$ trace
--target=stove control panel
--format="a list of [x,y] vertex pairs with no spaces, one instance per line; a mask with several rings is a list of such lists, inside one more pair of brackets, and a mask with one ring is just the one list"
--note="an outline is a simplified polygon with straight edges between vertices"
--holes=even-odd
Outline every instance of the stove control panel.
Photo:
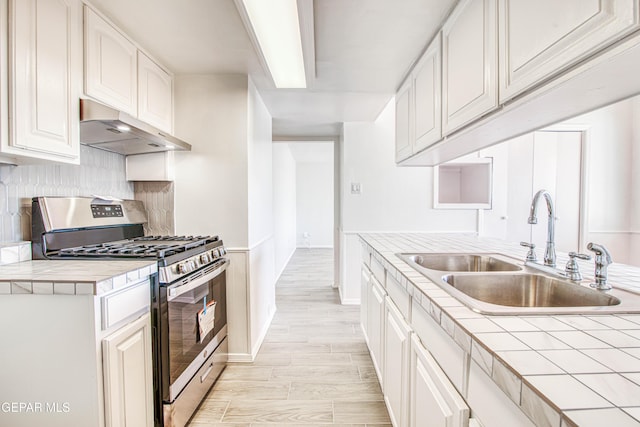
[[123,217],[123,213],[122,206],[117,204],[113,205],[91,204],[91,209],[93,217],[94,218],[119,217]]
[[[170,276],[174,279],[192,272],[200,268],[218,261],[227,252],[221,245],[220,247],[212,249],[198,255],[186,259],[170,267],[167,267]],[[162,280],[169,280],[168,277]],[[164,272],[165,275],[168,272]]]

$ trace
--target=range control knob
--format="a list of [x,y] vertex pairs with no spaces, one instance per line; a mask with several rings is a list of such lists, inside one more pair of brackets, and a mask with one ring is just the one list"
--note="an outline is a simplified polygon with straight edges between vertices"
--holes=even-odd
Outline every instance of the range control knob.
[[178,273],[184,274],[188,272],[187,268],[188,268],[186,263],[181,263],[177,265],[177,269]]
[[210,262],[210,257],[208,253],[205,253],[200,256],[200,263],[202,264],[206,264]]
[[211,255],[213,259],[217,258],[219,256],[219,252],[218,249],[214,249],[211,251]]
[[224,247],[220,247],[219,249],[219,253],[221,257],[222,256],[226,254],[226,251]]

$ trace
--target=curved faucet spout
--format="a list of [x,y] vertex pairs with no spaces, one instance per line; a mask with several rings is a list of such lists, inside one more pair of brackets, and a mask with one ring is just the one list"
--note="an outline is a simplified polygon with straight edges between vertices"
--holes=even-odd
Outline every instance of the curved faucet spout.
[[530,214],[528,220],[528,224],[537,224],[537,207],[540,197],[544,197],[547,206],[548,214],[548,219],[547,240],[544,258],[544,265],[555,267],[556,263],[555,244],[555,229],[554,225],[555,219],[555,215],[552,198],[549,192],[543,189],[538,191],[533,198],[530,209]]

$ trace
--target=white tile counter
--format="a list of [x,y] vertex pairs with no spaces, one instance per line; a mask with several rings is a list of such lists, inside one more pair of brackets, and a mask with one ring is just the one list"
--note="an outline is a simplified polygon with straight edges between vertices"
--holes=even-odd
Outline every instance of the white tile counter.
[[[364,250],[407,290],[409,294],[471,358],[493,381],[536,425],[558,427],[582,426],[591,427],[606,425],[625,426],[640,426],[640,314],[598,314],[493,316],[476,313],[395,255],[404,252],[498,252],[524,261],[526,250],[518,245],[468,234],[361,234]],[[609,265],[609,283],[640,293],[640,268],[615,264]],[[586,280],[593,277],[594,261],[580,261],[580,269]],[[564,266],[569,257],[559,252],[557,266]]]
[[34,260],[0,266],[0,295],[15,294],[29,294],[100,295],[144,278],[157,272],[157,264],[154,260]]

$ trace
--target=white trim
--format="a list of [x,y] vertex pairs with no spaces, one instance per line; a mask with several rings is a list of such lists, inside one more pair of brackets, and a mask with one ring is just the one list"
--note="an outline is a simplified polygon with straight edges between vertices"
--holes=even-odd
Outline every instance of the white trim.
[[361,303],[361,299],[359,298],[343,298],[342,292],[342,288],[338,288],[341,305],[360,305]]
[[253,250],[262,245],[270,240],[272,240],[274,237],[274,233],[272,233],[264,237],[255,243],[249,246],[249,250]]
[[311,246],[297,246],[296,249],[332,249],[335,247],[332,245],[315,245]]
[[249,363],[253,362],[252,356],[250,354],[246,353],[229,353],[228,356],[228,362],[243,363]]
[[635,231],[615,230],[590,230],[586,233],[589,234],[628,234],[633,235],[640,234],[640,231]]
[[340,230],[340,233],[347,235],[370,234],[431,234],[435,235],[442,234],[457,234],[478,235],[478,232],[475,230],[468,230],[462,231],[458,230],[444,231],[439,230],[437,231],[418,231],[414,230],[396,231],[374,231],[358,230],[346,231]]
[[269,240],[273,239],[274,237],[274,233],[271,233],[265,237],[260,240],[256,243],[246,247],[227,247],[225,248],[227,252],[235,252],[233,253],[242,252],[248,252],[255,249]]
[[261,347],[270,327],[276,312],[278,308],[274,308],[268,319],[265,323],[263,329],[260,334],[257,341],[256,340],[256,345],[252,348],[251,361],[254,361]]
[[342,293],[342,289],[338,288],[341,305],[359,305],[361,304],[361,300],[356,298],[351,298],[349,299],[343,298]]

